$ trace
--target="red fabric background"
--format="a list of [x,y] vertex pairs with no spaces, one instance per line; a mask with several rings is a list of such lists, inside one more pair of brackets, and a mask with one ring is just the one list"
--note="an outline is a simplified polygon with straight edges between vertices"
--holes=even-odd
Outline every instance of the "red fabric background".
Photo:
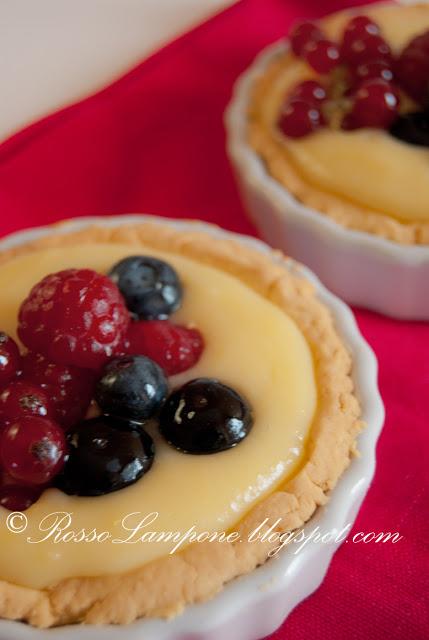
[[[222,113],[230,97],[233,81],[262,47],[286,33],[291,21],[298,16],[316,16],[351,5],[353,1],[245,0],[160,51],[103,92],[33,125],[0,145],[0,191],[1,233],[73,216],[130,212],[149,212],[166,216],[202,218],[239,232],[255,233],[240,204],[225,154]],[[380,364],[380,385],[387,409],[387,421],[378,446],[378,472],[353,531],[399,531],[404,537],[397,545],[344,544],[336,555],[321,589],[295,610],[281,629],[272,636],[272,640],[339,639],[429,639],[429,615],[427,597],[429,568],[428,527],[429,325],[398,322],[364,311],[356,311],[360,327],[376,351]]]

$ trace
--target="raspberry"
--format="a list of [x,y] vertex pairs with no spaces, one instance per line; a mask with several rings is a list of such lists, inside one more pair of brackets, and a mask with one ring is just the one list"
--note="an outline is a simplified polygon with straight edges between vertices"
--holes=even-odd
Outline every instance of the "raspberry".
[[64,464],[66,449],[65,435],[61,428],[55,423],[45,418],[33,417],[24,417],[19,420],[5,427],[0,436],[0,458],[5,471],[19,483],[33,485],[42,485],[50,482],[61,469]]
[[128,353],[136,355],[145,355],[157,363],[170,376],[184,371],[195,365],[201,356],[204,346],[202,334],[197,330],[174,324],[168,321],[153,321],[131,323],[128,334]]
[[77,423],[85,417],[93,395],[95,380],[94,371],[53,363],[41,355],[30,352],[22,358],[22,379],[30,381],[42,387],[49,396],[51,404],[54,410],[56,421],[67,429]]
[[18,372],[20,365],[20,355],[18,347],[14,340],[5,333],[0,331],[0,387],[4,386],[15,377]]
[[20,308],[18,332],[20,339],[29,349],[40,353],[56,363],[92,369],[98,369],[111,357],[120,350],[129,322],[129,314],[117,286],[107,277],[88,269],[70,269],[49,275],[33,287],[29,295]]
[[0,394],[0,417],[4,422],[9,423],[19,419],[24,416],[51,417],[52,411],[50,400],[46,391],[39,386],[25,381],[18,380],[10,383]]

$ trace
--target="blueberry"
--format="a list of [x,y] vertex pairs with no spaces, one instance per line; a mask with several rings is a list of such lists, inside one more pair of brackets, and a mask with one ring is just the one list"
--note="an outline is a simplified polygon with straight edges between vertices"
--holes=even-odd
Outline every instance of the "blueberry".
[[95,399],[104,413],[142,422],[153,416],[159,410],[167,395],[168,387],[165,376],[161,368],[152,360],[144,356],[122,356],[113,359],[103,368],[102,375],[96,386]]
[[116,491],[136,482],[140,478],[151,468],[155,453],[153,440],[143,429],[136,429],[134,425],[128,421],[106,416],[101,416],[96,418],[85,420],[73,428],[68,435],[69,454],[65,466],[55,481],[55,486],[66,494],[84,496],[97,496]]
[[239,444],[249,433],[253,425],[253,418],[251,410],[248,404],[236,391],[214,379],[199,378],[189,382],[171,394],[160,413],[160,431],[167,441],[176,448],[186,453],[199,454],[210,454],[226,450]]
[[409,113],[398,117],[394,122],[390,129],[391,135],[405,142],[418,146],[429,147],[429,111],[423,111],[419,112]]
[[124,298],[130,312],[140,319],[166,319],[176,310],[180,307],[182,299],[182,285],[175,270],[169,264],[156,258],[145,256],[132,256],[124,259],[117,263],[109,273],[109,277],[116,283]]

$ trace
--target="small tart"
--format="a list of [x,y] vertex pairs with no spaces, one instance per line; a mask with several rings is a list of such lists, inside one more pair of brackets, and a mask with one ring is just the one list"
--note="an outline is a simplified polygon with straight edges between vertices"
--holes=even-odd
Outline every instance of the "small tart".
[[[364,129],[345,131],[326,128],[300,139],[286,138],[279,130],[276,125],[284,98],[295,85],[316,75],[308,65],[284,49],[270,59],[263,75],[256,80],[250,98],[248,136],[251,145],[264,161],[269,173],[301,202],[330,217],[345,227],[378,235],[402,244],[429,244],[429,150],[402,142],[381,129]],[[429,5],[402,6],[393,4],[385,4],[345,11],[331,15],[321,21],[321,26],[330,38],[339,42],[345,25],[353,15],[365,15],[377,22],[394,52],[400,51],[411,38],[429,29]]]
[[[188,291],[182,309],[173,316],[183,323],[197,322],[208,344],[200,364],[171,381],[173,385],[210,372],[245,393],[254,411],[255,425],[247,440],[232,450],[209,456],[186,455],[172,450],[165,442],[157,442],[157,460],[152,471],[134,485],[113,494],[92,498],[71,497],[51,488],[26,513],[30,526],[24,537],[1,529],[0,540],[4,560],[0,569],[0,617],[23,620],[41,628],[78,622],[127,624],[140,617],[173,616],[189,604],[204,601],[215,595],[227,581],[254,570],[279,543],[248,540],[249,534],[268,519],[261,532],[280,518],[277,530],[283,532],[301,527],[327,498],[355,452],[356,437],[362,427],[359,404],[355,396],[351,376],[352,363],[348,351],[336,331],[329,310],[317,300],[312,285],[268,256],[231,239],[219,239],[200,231],[178,231],[171,226],[148,223],[113,228],[94,226],[76,232],[56,233],[0,253],[0,280],[4,296],[0,326],[12,333],[20,297],[44,274],[75,265],[105,270],[119,258],[139,254],[157,255],[169,260],[180,274]],[[71,510],[79,526],[88,518],[98,531],[115,526],[121,514],[159,510],[161,519],[150,530],[183,531],[183,526],[195,524],[197,531],[225,530],[240,533],[240,541],[200,542],[184,546],[172,554],[169,546],[147,542],[136,545],[92,543],[30,544],[25,537],[36,536],[41,515]],[[225,309],[215,305],[219,303],[231,302]],[[7,513],[0,507],[3,522]]]

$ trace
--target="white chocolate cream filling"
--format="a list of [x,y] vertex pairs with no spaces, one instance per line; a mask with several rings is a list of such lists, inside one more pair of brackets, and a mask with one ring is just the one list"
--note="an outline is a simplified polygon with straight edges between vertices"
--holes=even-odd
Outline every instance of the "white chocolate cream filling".
[[[160,438],[153,427],[157,451],[152,469],[137,483],[118,492],[95,498],[70,497],[54,489],[49,490],[25,513],[27,524],[24,532],[11,532],[5,524],[10,512],[0,507],[0,580],[41,589],[67,577],[95,576],[135,569],[171,551],[176,542],[139,542],[139,538],[146,532],[186,532],[193,527],[200,532],[230,531],[256,502],[271,492],[297,471],[305,454],[305,445],[317,403],[317,393],[312,355],[307,342],[294,322],[280,309],[235,278],[221,271],[180,256],[139,248],[137,252],[161,257],[173,265],[182,279],[185,292],[183,306],[172,318],[176,322],[196,325],[204,335],[206,347],[200,362],[192,369],[170,381],[173,386],[199,376],[217,377],[246,397],[253,409],[255,421],[250,435],[234,449],[213,455],[192,456],[177,452]],[[18,308],[34,284],[47,274],[67,268],[90,268],[106,273],[114,263],[136,251],[127,245],[95,244],[46,250],[13,259],[0,267],[0,328],[15,337]],[[53,526],[57,512],[70,513],[71,524],[58,537]],[[107,532],[110,537],[104,542],[79,542],[83,530],[89,535],[95,529],[98,535]],[[148,515],[158,513],[157,520],[134,535],[131,530]],[[11,528],[21,528],[17,518]]]

